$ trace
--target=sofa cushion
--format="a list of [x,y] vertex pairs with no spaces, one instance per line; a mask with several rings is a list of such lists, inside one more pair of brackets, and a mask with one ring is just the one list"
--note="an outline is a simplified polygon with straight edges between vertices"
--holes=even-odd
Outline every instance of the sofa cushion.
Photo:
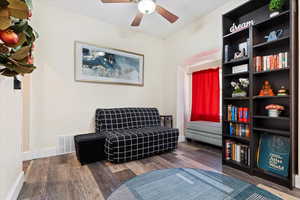
[[122,130],[106,131],[102,133],[106,135],[105,152],[107,155],[109,161],[114,162],[122,162],[139,159],[162,152],[171,150],[176,148],[178,140],[179,133],[178,129],[169,128],[163,127],[146,127],[141,128],[126,130]]
[[104,131],[111,131],[116,130],[131,129],[147,127],[160,126],[160,118],[158,110],[155,108],[118,108],[114,109],[97,109],[96,114],[96,133],[100,133]]

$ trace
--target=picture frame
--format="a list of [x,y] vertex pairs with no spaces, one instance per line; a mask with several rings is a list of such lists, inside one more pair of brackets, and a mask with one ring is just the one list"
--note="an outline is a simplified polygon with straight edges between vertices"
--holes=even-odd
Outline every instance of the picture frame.
[[113,84],[132,85],[137,86],[144,86],[144,55],[136,53],[118,49],[108,48],[86,43],[78,41],[75,41],[74,50],[75,48],[75,81],[86,82],[100,83]]

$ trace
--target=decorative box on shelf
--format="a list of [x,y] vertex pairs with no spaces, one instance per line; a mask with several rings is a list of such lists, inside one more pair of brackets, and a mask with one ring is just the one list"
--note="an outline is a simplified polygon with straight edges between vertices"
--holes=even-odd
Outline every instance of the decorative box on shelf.
[[248,72],[248,64],[243,64],[245,65],[241,65],[232,67],[232,73],[234,74],[239,73]]

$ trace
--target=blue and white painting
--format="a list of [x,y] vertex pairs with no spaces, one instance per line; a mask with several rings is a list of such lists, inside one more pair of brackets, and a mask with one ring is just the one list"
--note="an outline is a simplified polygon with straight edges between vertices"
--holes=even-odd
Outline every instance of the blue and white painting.
[[99,47],[79,42],[75,42],[75,57],[76,63],[75,76],[77,81],[99,82],[138,85],[143,86],[143,74],[144,56],[142,55],[119,50],[104,48]]

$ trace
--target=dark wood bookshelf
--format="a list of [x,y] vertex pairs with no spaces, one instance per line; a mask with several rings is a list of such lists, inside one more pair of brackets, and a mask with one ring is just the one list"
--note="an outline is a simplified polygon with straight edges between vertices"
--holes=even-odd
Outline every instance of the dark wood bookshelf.
[[[296,0],[288,0],[280,14],[274,17],[270,18],[270,12],[268,8],[269,0],[250,0],[244,4],[230,11],[222,16],[223,28],[223,49],[222,62],[223,76],[222,80],[223,88],[223,119],[222,123],[223,145],[223,154],[222,158],[223,164],[287,187],[291,189],[295,186],[295,176],[298,172],[298,153],[297,149],[298,133],[298,50],[297,46],[298,42],[297,7]],[[257,156],[259,149],[260,137],[264,134],[270,134],[276,136],[282,136],[288,138],[290,143],[290,150],[289,173],[288,177],[284,177],[259,168],[257,161]],[[233,105],[237,107],[249,107],[250,122],[244,124],[250,127],[251,137],[230,136],[229,131],[230,120],[226,119],[227,105]],[[288,52],[288,59],[287,68],[275,69],[266,71],[256,72],[254,56],[264,56],[275,55],[283,52]],[[226,156],[226,142],[228,140],[240,145],[247,145],[250,150],[250,166],[232,160],[228,160]],[[247,93],[247,97],[231,97],[233,90],[230,85],[230,81],[237,81],[240,77],[248,78],[250,84]],[[288,96],[258,96],[260,90],[265,79],[270,81],[275,95],[282,85],[289,90]],[[267,112],[264,107],[270,104],[276,104],[283,105],[285,109],[279,117],[269,117]],[[233,59],[233,54],[239,49],[238,44],[248,41],[248,55],[239,59]],[[233,33],[229,31],[233,23],[237,25],[251,20],[254,20],[254,25]],[[265,38],[270,32],[279,30],[280,29],[284,30],[282,36],[276,40],[268,42]],[[232,67],[248,63],[248,72],[232,74]],[[225,57],[225,46],[228,46],[228,55]],[[239,122],[231,122],[237,124]]]
[[281,44],[289,42],[289,36],[285,36],[283,37],[273,41],[265,42],[258,44],[253,46],[253,48],[272,48],[273,45],[283,45]]
[[259,72],[255,72],[252,74],[257,75],[262,75],[270,73],[281,72],[288,72],[289,70],[289,68],[282,68],[282,69],[268,70]]
[[251,99],[248,97],[225,97],[222,99],[226,100],[230,100],[243,101]]
[[282,117],[284,116],[278,117],[272,117],[261,115],[257,115],[253,116],[253,118],[257,119],[261,119],[276,120],[290,120],[290,118],[288,117]]
[[290,132],[285,130],[272,129],[264,128],[260,128],[254,127],[253,130],[262,132],[267,133],[271,133],[276,135],[288,137],[290,136]]
[[240,73],[236,73],[228,74],[224,74],[225,77],[234,77],[245,76],[249,76],[249,72],[242,72]]
[[224,135],[224,138],[235,140],[240,141],[242,143],[247,142],[245,143],[249,143],[251,140],[251,138],[249,137],[236,136]]
[[286,95],[284,96],[253,96],[253,99],[274,99],[289,98],[290,96],[291,95]]
[[249,59],[248,57],[244,57],[244,58],[237,59],[233,59],[227,62],[223,63],[225,65],[238,65],[246,63],[250,60]]

